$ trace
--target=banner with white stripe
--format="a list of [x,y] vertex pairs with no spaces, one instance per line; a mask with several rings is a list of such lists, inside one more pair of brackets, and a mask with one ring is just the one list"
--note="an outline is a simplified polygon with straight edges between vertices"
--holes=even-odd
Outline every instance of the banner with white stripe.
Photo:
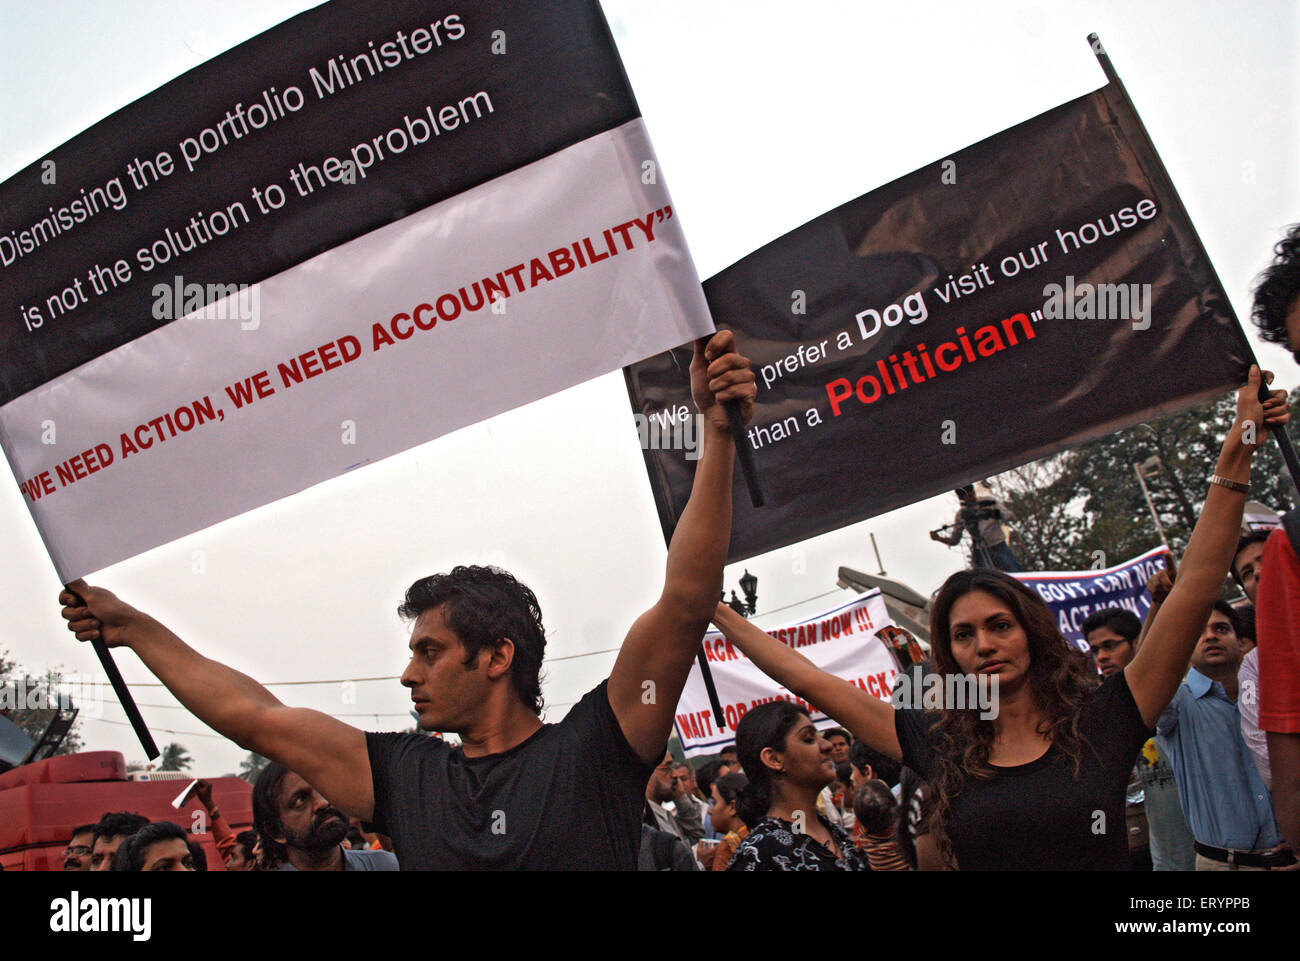
[[52,154],[57,181],[39,190],[40,163],[0,186],[0,275],[5,277],[0,440],[61,577],[68,580],[355,468],[712,332],[708,309],[655,157],[598,7],[589,0],[519,5],[485,1],[431,15],[428,4],[369,5],[349,1],[312,10],[204,65],[106,120]]

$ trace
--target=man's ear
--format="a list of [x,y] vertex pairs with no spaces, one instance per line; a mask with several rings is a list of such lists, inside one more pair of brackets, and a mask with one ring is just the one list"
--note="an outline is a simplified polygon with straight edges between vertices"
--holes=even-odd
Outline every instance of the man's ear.
[[513,661],[514,645],[512,640],[508,638],[500,638],[490,650],[487,669],[489,679],[497,680],[509,673]]

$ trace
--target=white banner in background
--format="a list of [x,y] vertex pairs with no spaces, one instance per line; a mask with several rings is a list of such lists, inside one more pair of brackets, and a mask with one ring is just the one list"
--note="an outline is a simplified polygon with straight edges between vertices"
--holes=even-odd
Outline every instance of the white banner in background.
[[[781,698],[805,705],[818,729],[838,725],[765,675],[733,644],[715,630],[705,635],[703,645],[724,713],[726,728],[718,731],[698,663],[693,666],[675,712],[675,730],[687,757],[714,753],[735,741],[735,727],[750,708]],[[875,589],[822,615],[766,631],[798,651],[823,670],[849,681],[872,695],[888,702],[897,669],[894,657],[874,632],[891,623],[881,591]]]

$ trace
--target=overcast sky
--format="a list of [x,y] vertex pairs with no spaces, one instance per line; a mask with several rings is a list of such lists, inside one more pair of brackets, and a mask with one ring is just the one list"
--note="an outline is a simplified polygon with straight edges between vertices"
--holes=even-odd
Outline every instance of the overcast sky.
[[[1165,162],[1240,317],[1249,313],[1249,287],[1285,224],[1300,219],[1297,5],[1279,0],[1244,5],[1198,2],[958,3],[801,3],[605,0],[606,11],[702,278],[838,204],[1105,83],[1084,36],[1098,31]],[[659,593],[665,551],[621,379],[616,373],[432,442],[131,559],[89,577],[163,620],[200,651],[267,682],[327,680],[329,684],[271,687],[284,701],[334,713],[370,730],[409,728],[408,697],[395,680],[340,682],[396,675],[404,665],[406,633],[394,610],[411,580],[462,563],[500,563],[536,589],[550,636],[544,690],[551,721],[608,673],[625,630]],[[7,178],[101,118],[206,60],[314,4],[279,0],[209,3],[2,0],[0,36],[0,179]],[[963,563],[961,553],[931,542],[925,532],[951,520],[954,500],[932,499],[743,564],[760,578],[758,623],[770,626],[841,603],[834,581],[840,564],[877,571],[868,533],[874,533],[888,574],[927,594]],[[0,645],[27,667],[99,675],[93,652],[66,633],[55,600],[60,586],[15,483],[0,486]],[[244,753],[179,708],[129,651],[117,658],[160,745],[178,739],[209,776],[233,771]],[[116,703],[80,726],[86,746],[144,759]],[[1261,359],[1289,389],[1300,379],[1290,355],[1251,336]],[[727,570],[727,589],[735,587],[740,567]]]

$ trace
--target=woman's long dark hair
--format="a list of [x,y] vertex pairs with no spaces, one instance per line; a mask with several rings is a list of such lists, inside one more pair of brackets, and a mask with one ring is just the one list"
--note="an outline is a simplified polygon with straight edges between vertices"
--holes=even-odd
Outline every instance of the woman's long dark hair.
[[[1075,778],[1079,775],[1085,743],[1079,732],[1079,716],[1092,691],[1091,674],[1095,674],[1085,655],[1071,647],[1058,630],[1053,614],[1041,598],[1014,578],[994,569],[981,568],[956,572],[942,585],[933,608],[931,619],[932,662],[938,675],[963,674],[951,650],[950,615],[956,601],[974,591],[983,591],[1005,603],[1027,635],[1030,660],[1027,682],[1042,716],[1039,731],[1073,762]],[[989,761],[994,735],[994,721],[981,719],[977,707],[960,710],[944,707],[930,731],[936,757],[935,773],[931,780],[933,807],[928,824],[943,862],[952,869],[957,865],[949,830],[953,803],[970,778],[987,779],[997,776]]]
[[741,767],[749,781],[736,797],[736,813],[751,831],[767,814],[772,802],[773,790],[777,774],[763,763],[760,753],[767,748],[784,752],[788,735],[798,722],[809,717],[805,710],[792,702],[781,700],[759,705],[749,710],[741,719],[736,730],[736,748]]

